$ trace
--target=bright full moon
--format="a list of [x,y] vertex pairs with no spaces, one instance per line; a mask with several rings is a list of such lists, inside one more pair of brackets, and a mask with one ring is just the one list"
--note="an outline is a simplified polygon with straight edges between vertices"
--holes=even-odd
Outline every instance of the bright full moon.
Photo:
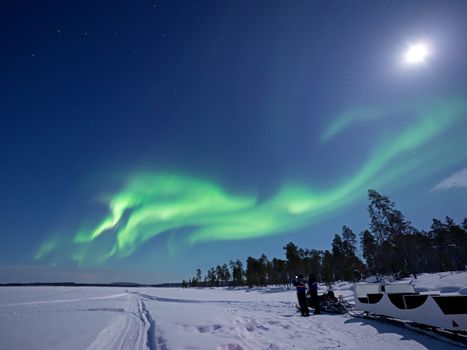
[[420,64],[425,62],[427,57],[429,53],[428,47],[424,44],[419,43],[419,44],[410,45],[407,50],[404,57],[405,59],[405,63],[410,64]]

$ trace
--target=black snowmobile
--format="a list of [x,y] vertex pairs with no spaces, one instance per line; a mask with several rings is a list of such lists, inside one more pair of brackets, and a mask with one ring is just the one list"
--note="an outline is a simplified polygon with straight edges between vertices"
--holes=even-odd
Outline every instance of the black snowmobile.
[[[331,290],[318,296],[320,311],[322,312],[338,314],[343,314],[347,312],[346,303],[341,300],[335,296],[334,292]],[[315,302],[310,295],[307,295],[307,301],[309,308],[314,309]]]

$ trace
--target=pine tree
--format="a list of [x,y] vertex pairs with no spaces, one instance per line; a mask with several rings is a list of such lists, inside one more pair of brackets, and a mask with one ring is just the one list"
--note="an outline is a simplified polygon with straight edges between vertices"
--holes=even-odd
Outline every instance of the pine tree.
[[346,261],[345,260],[344,245],[341,238],[339,234],[335,234],[332,243],[332,259],[333,263],[331,267],[334,279],[339,280],[344,279],[344,270]]
[[216,274],[216,269],[213,267],[209,269],[207,273],[206,280],[207,284],[211,287],[217,286],[218,282]]
[[380,251],[380,259],[384,258],[386,264],[389,264],[390,273],[401,273],[405,274],[409,272],[415,274],[413,268],[410,263],[409,256],[409,252],[405,244],[403,236],[412,233],[414,229],[399,210],[395,209],[395,204],[386,196],[381,195],[376,191],[370,188],[368,195],[370,202],[368,209],[370,216],[370,229],[373,235],[377,238],[380,248],[386,248]]
[[229,270],[227,264],[224,263],[221,267],[222,273],[222,279],[221,281],[223,286],[227,285],[229,282],[231,278],[231,275]]
[[307,272],[311,272],[315,275],[318,280],[322,280],[322,260],[324,252],[319,250],[314,249],[308,250],[308,249],[304,251],[305,261],[305,267]]
[[328,250],[327,249],[324,253],[322,263],[322,271],[323,269],[322,280],[325,282],[329,283],[336,280],[333,274],[333,257],[332,253]]
[[216,286],[218,286],[222,285],[222,281],[226,278],[224,276],[224,272],[221,265],[217,265],[215,269],[216,279]]
[[462,228],[465,233],[467,233],[467,218],[464,218],[462,222]]
[[287,270],[289,279],[299,273],[303,274],[305,272],[303,267],[303,263],[299,249],[294,243],[290,242],[283,248],[285,251],[287,263]]
[[345,255],[350,258],[350,257],[354,257],[356,252],[356,236],[353,232],[348,226],[344,225],[342,229],[342,233],[343,249]]
[[368,208],[371,220],[370,227],[372,233],[377,237],[378,237],[379,243],[396,237],[403,234],[410,234],[412,228],[409,221],[407,221],[401,212],[395,208],[395,203],[390,201],[389,197],[381,195],[376,191],[372,189],[368,190],[368,195],[370,202],[369,208]]
[[343,275],[344,279],[348,281],[357,279],[358,280],[361,276],[365,269],[363,262],[360,260],[356,254],[356,236],[353,232],[349,227],[344,225],[342,229],[342,249],[344,257]]
[[375,238],[370,231],[366,230],[361,233],[361,245],[363,258],[365,259],[368,270],[371,274],[376,274],[378,270],[377,259],[378,261],[378,246]]
[[259,285],[259,270],[260,270],[259,266],[260,264],[258,260],[250,256],[247,258],[246,265],[246,282],[249,287],[253,287],[255,285]]
[[193,287],[197,287],[201,286],[202,280],[202,274],[200,269],[199,268],[196,270],[196,274],[195,277],[192,278],[190,285]]
[[241,261],[237,259],[235,262],[231,260],[229,264],[232,270],[232,283],[234,287],[238,286],[242,286],[244,283],[244,277],[245,271],[244,273],[243,265]]
[[287,270],[287,263],[286,261],[281,259],[273,258],[271,262],[270,277],[271,275],[270,282],[272,284],[284,284],[284,285],[288,283]]
[[456,224],[452,218],[446,216],[446,223],[448,228],[449,236],[449,243],[448,248],[454,264],[456,270],[461,270],[466,268],[467,262],[467,237],[466,233],[461,226]]
[[259,280],[258,281],[259,285],[264,286],[268,285],[268,278],[269,280],[268,271],[269,261],[266,255],[264,254],[263,253],[258,261],[259,264],[258,267],[259,268],[258,275]]

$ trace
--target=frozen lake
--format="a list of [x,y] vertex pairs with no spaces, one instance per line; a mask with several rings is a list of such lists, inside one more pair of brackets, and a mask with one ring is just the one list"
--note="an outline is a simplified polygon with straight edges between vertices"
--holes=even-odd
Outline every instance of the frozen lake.
[[[348,315],[325,314],[303,318],[299,317],[295,309],[296,300],[295,291],[281,287],[242,289],[213,288],[209,289],[93,287],[1,287],[0,292],[0,349],[219,349],[365,349],[458,349],[456,347],[410,330],[376,321],[353,318]],[[466,273],[446,274],[426,275],[415,282],[417,287],[423,290],[462,291],[466,286]],[[335,285],[336,294],[352,299],[351,284],[343,283]]]

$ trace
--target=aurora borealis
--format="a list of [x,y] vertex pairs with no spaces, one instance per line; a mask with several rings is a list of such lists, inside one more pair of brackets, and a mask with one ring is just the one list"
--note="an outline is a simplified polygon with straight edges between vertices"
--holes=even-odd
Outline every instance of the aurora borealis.
[[[1,207],[5,224],[0,262],[0,282],[13,280],[5,271],[23,271],[22,280],[51,280],[57,271],[65,271],[73,279],[87,281],[106,280],[106,274],[136,281],[161,282],[189,277],[197,266],[203,268],[250,255],[282,256],[282,247],[290,240],[311,248],[328,249],[333,235],[347,224],[357,233],[368,226],[366,192],[370,187],[388,195],[418,227],[427,227],[433,217],[465,217],[467,188],[445,184],[453,174],[464,174],[467,167],[467,89],[466,4],[454,1],[436,4],[396,2],[389,10],[382,4],[315,3],[297,2],[293,6],[234,3],[162,1],[142,4],[117,3],[49,4],[28,9],[17,3],[2,5],[8,16],[2,36],[6,57],[1,64],[3,80],[4,147],[0,150],[4,167],[0,175],[4,190]],[[430,53],[420,66],[399,67],[405,48],[417,38],[430,40]],[[40,266],[42,275],[30,273]]]
[[[183,238],[189,246],[205,241],[243,240],[283,233],[309,226],[326,212],[335,212],[364,194],[368,185],[379,187],[393,181],[401,182],[403,177],[420,167],[435,163],[441,168],[452,162],[467,159],[467,150],[462,150],[451,157],[437,153],[435,149],[428,151],[428,157],[419,157],[415,160],[403,154],[429,144],[444,134],[446,130],[466,123],[467,101],[451,98],[423,104],[423,107],[413,106],[406,111],[412,120],[409,126],[378,146],[365,164],[352,176],[325,192],[297,184],[285,184],[270,198],[260,201],[254,196],[229,194],[217,184],[203,180],[176,174],[143,173],[130,175],[125,187],[108,197],[107,203],[109,214],[93,228],[84,228],[76,234],[73,240],[75,247],[72,258],[80,264],[92,262],[100,263],[114,256],[123,257],[129,256],[148,240],[169,230],[191,228]],[[87,249],[103,235],[112,235],[112,246],[106,251],[91,249]],[[36,258],[41,259],[61,247],[47,240],[36,253]],[[351,127],[348,120],[349,113],[333,121],[330,127],[337,134],[336,125],[341,125],[342,132]],[[459,139],[444,140],[450,148],[463,141],[461,134]],[[360,119],[358,114],[352,115],[352,122],[365,122],[365,111]],[[386,115],[375,110],[374,117]],[[436,159],[441,155],[442,161]]]

